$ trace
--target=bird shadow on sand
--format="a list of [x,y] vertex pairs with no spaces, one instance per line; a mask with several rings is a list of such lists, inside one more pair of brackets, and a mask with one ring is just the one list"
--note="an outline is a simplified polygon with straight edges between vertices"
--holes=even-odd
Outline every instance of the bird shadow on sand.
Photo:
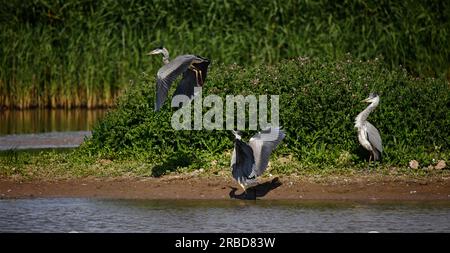
[[258,198],[263,197],[269,193],[271,191],[282,185],[282,183],[280,182],[278,177],[270,181],[248,188],[247,188],[246,192],[242,192],[241,194],[236,195],[237,188],[233,187],[229,187],[231,188],[229,195],[231,199],[251,200],[255,200]]

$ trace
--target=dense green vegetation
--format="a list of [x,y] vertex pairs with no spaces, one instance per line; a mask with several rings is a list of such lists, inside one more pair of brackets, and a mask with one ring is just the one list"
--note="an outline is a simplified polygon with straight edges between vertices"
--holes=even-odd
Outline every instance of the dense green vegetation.
[[144,54],[155,46],[163,44],[175,55],[183,53],[195,53],[212,59],[214,64],[252,64],[266,63],[275,64],[282,59],[294,58],[299,56],[339,58],[349,52],[358,59],[372,59],[381,55],[388,66],[396,68],[400,64],[416,76],[432,76],[443,78],[450,68],[450,2],[424,0],[384,1],[294,1],[278,0],[249,1],[235,0],[209,1],[193,1],[171,0],[167,1],[63,0],[50,1],[42,0],[11,0],[0,3],[0,107],[61,106],[65,107],[80,106],[94,107],[112,105],[114,97],[125,87],[143,72],[154,73],[161,64],[161,59],[157,57],[150,58]]
[[[340,168],[366,166],[368,155],[358,144],[354,124],[354,117],[368,105],[360,102],[371,92],[375,91],[381,94],[381,104],[368,118],[380,131],[384,147],[384,164],[395,166],[406,166],[410,160],[415,159],[425,166],[436,163],[440,159],[449,160],[450,153],[450,87],[445,80],[433,78],[419,78],[411,76],[405,69],[397,68],[390,70],[385,67],[382,59],[367,61],[357,60],[348,55],[338,60],[300,58],[282,61],[273,65],[264,64],[244,67],[239,65],[216,65],[212,68],[203,92],[203,97],[214,94],[223,98],[230,94],[255,95],[280,94],[280,120],[287,136],[278,150],[273,160],[287,161],[285,167],[282,162],[277,163],[276,170],[286,172],[300,171],[305,168]],[[128,88],[124,95],[119,99],[117,108],[113,110],[95,127],[92,138],[81,147],[79,155],[101,159],[138,160],[151,165],[156,176],[171,168],[185,167],[192,168],[209,168],[217,165],[228,166],[230,153],[233,147],[233,135],[227,130],[174,131],[170,124],[173,111],[167,102],[159,113],[153,112],[155,79],[153,75],[143,75],[140,82]],[[249,130],[247,137],[254,133]],[[158,168],[165,169],[158,172]]]

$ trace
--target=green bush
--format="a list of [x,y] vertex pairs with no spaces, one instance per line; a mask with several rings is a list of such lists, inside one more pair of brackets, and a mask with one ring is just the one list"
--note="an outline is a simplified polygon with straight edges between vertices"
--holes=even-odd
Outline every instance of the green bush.
[[273,63],[300,55],[339,58],[348,52],[360,59],[372,59],[382,54],[388,66],[396,67],[401,64],[416,75],[442,77],[448,72],[450,65],[450,1],[408,0],[403,1],[375,0],[334,1],[324,0],[317,1],[273,0],[250,1],[234,0],[209,1],[197,0],[193,1],[175,0],[166,1],[66,0],[49,1],[45,0],[11,0],[0,3],[0,105],[24,107],[33,106],[87,106],[110,105],[113,98],[137,76],[143,71],[156,72],[161,60],[144,55],[153,47],[164,43],[173,56],[183,53],[194,53],[213,59],[215,63],[233,64]]
[[[360,102],[372,91],[380,93],[381,101],[379,106],[367,119],[378,128],[381,134],[384,148],[384,162],[393,165],[405,165],[412,159],[417,159],[423,164],[431,164],[440,159],[448,160],[450,152],[450,87],[443,79],[411,77],[405,69],[396,68],[390,71],[382,63],[382,59],[367,61],[356,60],[348,55],[340,60],[300,58],[282,61],[274,65],[263,64],[247,67],[236,65],[212,65],[207,81],[203,90],[203,97],[214,93],[223,98],[227,95],[266,95],[280,95],[280,122],[286,132],[286,137],[276,154],[281,156],[292,155],[300,164],[322,168],[329,166],[341,167],[362,165],[369,155],[358,143],[353,118],[368,105]],[[167,102],[159,113],[153,112],[155,84],[154,75],[143,75],[141,83],[132,85],[119,100],[117,108],[109,112],[104,120],[98,123],[94,129],[92,138],[82,146],[82,151],[93,156],[106,157],[112,159],[136,159],[157,164],[168,164],[183,166],[203,166],[233,149],[233,135],[227,130],[176,131],[171,128],[170,121],[173,110]],[[255,132],[249,130],[247,137]]]

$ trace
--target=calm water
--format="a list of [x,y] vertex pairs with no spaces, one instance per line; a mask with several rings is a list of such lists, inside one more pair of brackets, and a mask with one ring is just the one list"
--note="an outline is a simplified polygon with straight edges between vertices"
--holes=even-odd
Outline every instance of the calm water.
[[122,200],[77,199],[67,198],[40,199],[30,199],[0,200],[0,232],[7,232],[193,232],[358,232],[365,233],[373,231],[382,232],[450,232],[450,202],[424,203],[360,203],[338,202],[333,203],[276,201],[241,201],[237,200],[211,201],[186,201]]
[[101,109],[102,110],[74,109],[71,110],[57,109],[48,110],[44,109],[33,109],[31,110],[12,110],[0,111],[0,151],[9,150],[54,148],[71,148],[79,146],[87,136],[91,135],[90,131],[98,120],[104,117],[107,110]]
[[47,133],[27,134],[16,134],[0,136],[0,151],[10,150],[45,149],[51,148],[55,149],[68,148],[72,148],[77,147],[84,141],[85,137],[91,136],[91,131],[72,131],[70,132],[51,132]]
[[0,135],[20,134],[31,133],[55,132],[76,131],[87,131],[91,130],[94,124],[106,114],[107,110],[101,109],[92,110],[84,109],[73,109],[69,110],[59,109],[53,109],[49,110],[45,109],[32,109],[28,110],[8,110],[0,111]]

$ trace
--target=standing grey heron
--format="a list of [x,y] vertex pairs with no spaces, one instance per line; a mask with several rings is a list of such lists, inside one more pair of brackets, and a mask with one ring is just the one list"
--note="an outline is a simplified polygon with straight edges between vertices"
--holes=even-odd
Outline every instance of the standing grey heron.
[[372,158],[372,156],[374,161],[381,160],[383,148],[382,145],[381,137],[378,130],[370,123],[367,120],[368,116],[379,104],[380,99],[378,94],[374,93],[370,93],[368,98],[365,99],[361,102],[371,103],[368,107],[360,113],[358,115],[355,119],[355,128],[357,128],[358,134],[358,138],[359,142],[364,148],[370,152],[369,161],[369,165]]
[[163,47],[158,47],[147,54],[149,55],[162,54],[164,65],[157,71],[157,83],[155,107],[155,111],[159,111],[166,99],[171,85],[181,73],[183,75],[182,79],[173,96],[180,95],[185,95],[191,98],[194,96],[194,87],[202,87],[206,79],[208,67],[210,63],[208,59],[195,55],[181,55],[170,61],[169,58],[169,53],[167,49]]
[[271,153],[284,138],[286,134],[279,128],[268,128],[253,136],[248,143],[243,142],[239,132],[233,131],[235,138],[235,144],[231,160],[232,176],[238,183],[242,187],[244,191],[248,188],[258,184],[257,177],[263,174],[268,165]]

